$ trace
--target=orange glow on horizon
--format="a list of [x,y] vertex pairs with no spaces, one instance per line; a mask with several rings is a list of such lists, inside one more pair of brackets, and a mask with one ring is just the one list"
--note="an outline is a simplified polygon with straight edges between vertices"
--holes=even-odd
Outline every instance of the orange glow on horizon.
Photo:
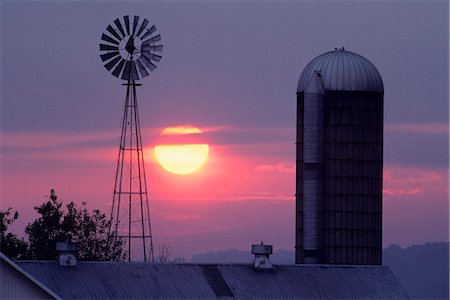
[[193,126],[187,125],[181,125],[179,126],[173,126],[165,128],[161,133],[161,135],[176,135],[195,134],[199,134],[203,132],[198,128]]

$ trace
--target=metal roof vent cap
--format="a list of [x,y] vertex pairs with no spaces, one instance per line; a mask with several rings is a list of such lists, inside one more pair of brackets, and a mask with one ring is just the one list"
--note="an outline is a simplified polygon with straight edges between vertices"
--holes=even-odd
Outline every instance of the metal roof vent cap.
[[58,261],[60,266],[76,266],[77,264],[77,259],[78,245],[79,244],[68,241],[64,242],[57,242],[56,245],[56,250],[58,257]]
[[262,241],[261,240],[261,244],[256,244],[252,245],[252,248],[251,253],[255,255],[254,260],[254,268],[256,269],[260,269],[264,270],[269,269],[273,269],[273,266],[269,258],[270,254],[272,254],[272,245],[264,245]]

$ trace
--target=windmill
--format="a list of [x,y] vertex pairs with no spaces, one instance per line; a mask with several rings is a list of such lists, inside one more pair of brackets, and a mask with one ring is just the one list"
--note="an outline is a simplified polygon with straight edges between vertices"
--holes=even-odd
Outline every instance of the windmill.
[[101,37],[100,50],[100,57],[106,69],[114,76],[125,81],[122,85],[126,86],[125,106],[122,120],[122,124],[111,211],[111,224],[109,233],[113,239],[122,238],[126,241],[128,249],[128,262],[138,254],[143,255],[145,261],[154,261],[154,257],[146,177],[145,171],[142,141],[138,109],[136,87],[142,86],[135,81],[148,76],[150,72],[156,69],[156,65],[162,57],[156,53],[162,52],[163,46],[157,43],[161,41],[161,36],[156,33],[156,27],[146,19],[141,20],[138,16],[134,16],[133,21],[128,15],[114,20],[113,24],[108,25]]

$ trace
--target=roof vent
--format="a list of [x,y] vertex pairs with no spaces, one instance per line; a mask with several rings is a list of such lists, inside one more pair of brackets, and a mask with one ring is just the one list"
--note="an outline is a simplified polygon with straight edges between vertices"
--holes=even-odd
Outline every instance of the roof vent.
[[77,264],[77,259],[76,257],[78,249],[78,244],[67,241],[65,242],[57,242],[56,245],[56,251],[58,255],[58,261],[61,267],[62,266],[76,266]]
[[271,269],[274,267],[273,266],[270,261],[269,256],[272,252],[272,245],[264,245],[262,241],[261,240],[261,244],[252,245],[252,248],[251,253],[255,255],[254,260],[254,265],[255,269]]

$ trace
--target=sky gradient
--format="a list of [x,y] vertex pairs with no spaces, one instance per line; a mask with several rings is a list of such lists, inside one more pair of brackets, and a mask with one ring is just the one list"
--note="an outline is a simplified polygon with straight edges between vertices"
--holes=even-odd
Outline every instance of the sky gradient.
[[[33,207],[42,203],[52,187],[65,203],[88,201],[88,207],[108,212],[111,201],[125,90],[120,81],[105,70],[99,57],[100,35],[115,18],[129,14],[149,18],[157,27],[164,45],[161,62],[137,91],[145,152],[154,244],[171,246],[177,254],[188,258],[195,253],[232,249],[245,250],[262,240],[278,249],[294,250],[295,183],[295,122],[297,81],[303,68],[316,56],[342,46],[367,58],[377,67],[383,79],[385,92],[383,246],[395,243],[402,246],[448,240],[448,81],[448,1],[354,1],[210,2],[88,2],[1,1],[1,209],[12,207],[22,215],[12,229],[19,232],[36,217]],[[155,161],[152,148],[162,142],[161,132],[165,127],[190,124],[202,129],[201,142],[209,144],[210,156],[207,163],[195,174],[183,176],[168,173]]]

